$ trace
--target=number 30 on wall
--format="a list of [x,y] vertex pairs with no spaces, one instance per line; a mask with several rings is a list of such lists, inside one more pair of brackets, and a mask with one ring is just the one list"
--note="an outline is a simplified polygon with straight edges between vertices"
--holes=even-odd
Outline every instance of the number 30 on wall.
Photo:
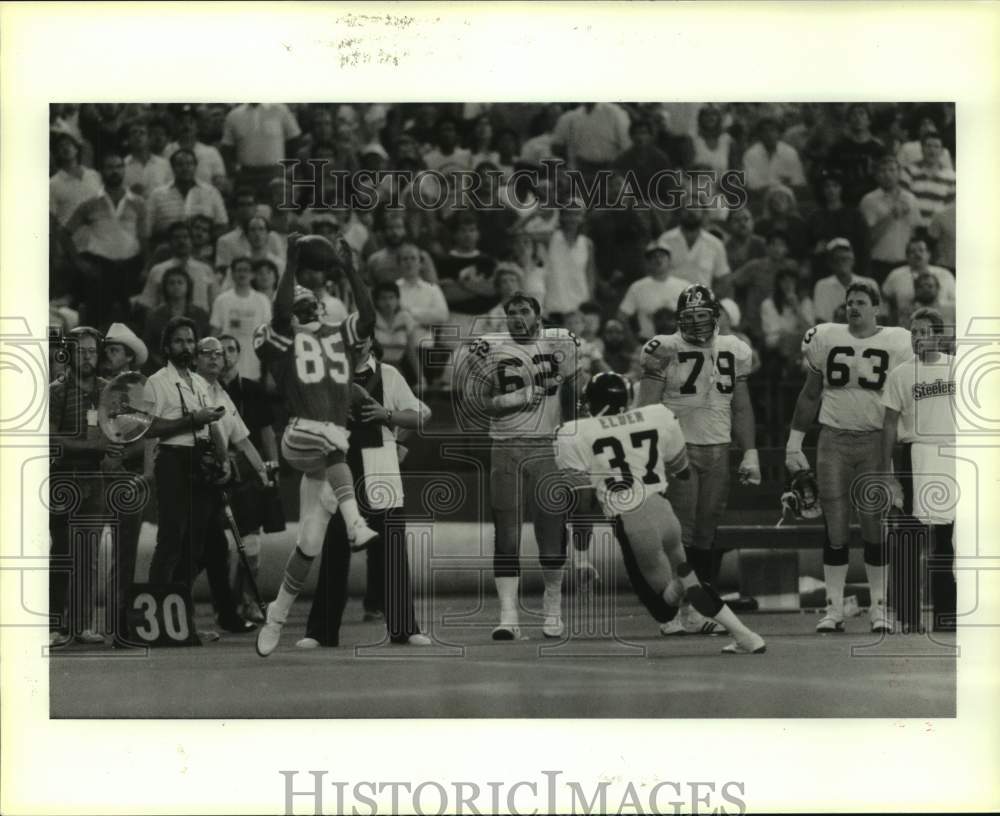
[[192,615],[192,605],[189,592],[183,585],[137,584],[131,588],[129,599],[131,640],[136,643],[152,646],[197,646],[202,644],[196,633]]

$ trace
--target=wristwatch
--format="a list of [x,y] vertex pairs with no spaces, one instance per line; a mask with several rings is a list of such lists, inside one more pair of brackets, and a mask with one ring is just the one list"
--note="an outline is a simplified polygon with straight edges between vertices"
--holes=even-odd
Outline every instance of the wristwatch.
[[386,408],[386,417],[384,423],[387,427],[392,427],[391,425],[393,412]]

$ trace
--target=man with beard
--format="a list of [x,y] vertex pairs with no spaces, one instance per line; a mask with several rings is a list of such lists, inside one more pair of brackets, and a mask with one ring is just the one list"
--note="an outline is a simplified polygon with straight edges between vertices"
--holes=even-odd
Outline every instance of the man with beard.
[[[404,213],[400,211],[386,211],[384,215],[384,225],[381,234],[384,244],[367,258],[366,267],[372,285],[395,281],[403,275],[403,270],[399,255],[404,244],[408,244],[407,227]],[[422,249],[418,249],[420,276],[423,280],[432,283],[437,283],[437,272],[433,261],[429,253]]]
[[663,233],[659,239],[659,244],[663,246],[670,252],[674,276],[711,289],[716,279],[729,274],[730,270],[727,260],[725,246],[720,240],[703,229],[704,211],[695,208],[696,205],[689,201],[681,209],[678,226]]
[[130,296],[138,291],[145,249],[145,231],[146,209],[143,199],[125,188],[123,159],[119,154],[112,152],[105,155],[101,172],[103,187],[98,195],[81,203],[69,218],[66,227],[70,235],[75,235],[81,270],[81,296],[87,321],[103,330],[113,319],[126,320],[130,313]]
[[198,332],[193,321],[185,317],[174,317],[165,326],[161,340],[162,352],[167,361],[164,367],[149,377],[145,391],[146,401],[152,405],[150,412],[155,416],[146,438],[158,438],[154,469],[158,506],[157,541],[149,571],[149,583],[181,583],[191,589],[201,557],[211,506],[202,476],[199,459],[201,453],[211,442],[208,425],[222,418],[226,409],[212,407],[208,385],[202,377],[192,371]]

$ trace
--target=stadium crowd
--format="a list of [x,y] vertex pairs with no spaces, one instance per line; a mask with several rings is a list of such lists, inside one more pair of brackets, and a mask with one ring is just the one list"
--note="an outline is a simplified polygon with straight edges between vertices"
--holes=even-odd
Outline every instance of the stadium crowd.
[[[671,330],[678,292],[689,282],[707,283],[724,300],[726,329],[751,342],[759,383],[800,379],[799,344],[804,330],[818,321],[838,320],[845,286],[858,277],[874,279],[884,295],[882,322],[906,326],[915,307],[934,305],[953,323],[955,296],[955,107],[944,104],[583,104],[124,104],[52,105],[50,287],[52,323],[65,331],[82,324],[104,331],[113,321],[127,324],[149,349],[146,374],[163,365],[159,335],[170,316],[189,315],[202,333],[231,334],[241,343],[240,375],[253,380],[261,375],[251,342],[253,330],[270,317],[270,301],[284,262],[284,238],[291,230],[347,239],[379,310],[376,333],[385,361],[398,366],[417,389],[451,387],[448,364],[431,365],[418,349],[453,325],[465,334],[484,330],[518,289],[539,298],[547,321],[572,328],[582,340],[593,372],[609,369],[635,376],[639,344],[654,334]],[[669,207],[646,196],[658,172],[743,172],[744,200],[714,198],[707,208]],[[612,201],[624,187],[636,193],[613,208],[588,205],[563,177],[539,172],[536,184],[517,170],[543,169],[548,160],[579,172],[586,182],[606,170]],[[363,206],[337,183],[339,174],[423,170],[442,173],[378,184]],[[319,295],[330,323],[341,321],[354,306],[345,280],[301,281]],[[466,195],[457,171],[475,172],[494,207]],[[320,196],[305,182],[315,174],[326,183]]]

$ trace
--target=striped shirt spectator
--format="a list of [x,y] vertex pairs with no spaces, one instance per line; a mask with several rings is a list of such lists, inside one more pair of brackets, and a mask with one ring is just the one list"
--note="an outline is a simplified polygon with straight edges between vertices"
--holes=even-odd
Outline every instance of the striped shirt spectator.
[[217,230],[222,231],[228,224],[228,215],[221,195],[217,189],[195,179],[196,159],[193,152],[183,148],[176,151],[171,158],[171,165],[175,176],[174,181],[153,191],[148,200],[148,212],[147,229],[148,235],[156,236],[164,233],[172,223],[186,221],[196,215],[205,215],[212,218]]
[[903,167],[901,175],[901,186],[911,192],[917,200],[921,219],[921,226],[928,226],[935,215],[942,210],[955,198],[956,186],[956,176],[954,170],[946,166],[942,160],[943,149],[940,136],[935,133],[929,133],[922,139],[923,160]]

